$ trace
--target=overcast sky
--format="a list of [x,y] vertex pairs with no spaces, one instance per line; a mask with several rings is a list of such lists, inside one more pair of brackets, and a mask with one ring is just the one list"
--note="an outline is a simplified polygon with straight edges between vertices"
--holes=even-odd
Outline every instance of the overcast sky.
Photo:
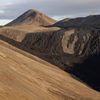
[[35,9],[36,9],[46,14],[47,15],[56,19],[61,19],[70,17],[87,16],[87,15],[100,14],[100,0],[0,0],[0,24],[5,23],[14,19],[26,11],[32,8]]

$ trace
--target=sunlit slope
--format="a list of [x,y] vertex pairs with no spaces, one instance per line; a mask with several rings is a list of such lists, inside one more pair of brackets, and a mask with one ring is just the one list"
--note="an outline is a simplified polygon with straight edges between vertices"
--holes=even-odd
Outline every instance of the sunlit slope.
[[47,16],[41,12],[38,11],[34,9],[30,9],[24,13],[14,20],[7,24],[5,25],[8,26],[14,26],[27,24],[26,25],[28,24],[29,25],[35,25],[44,26],[52,24],[56,22],[55,20]]
[[37,61],[26,56],[18,52],[17,48],[16,50],[9,49],[11,48],[10,45],[7,44],[2,41],[0,41],[0,100],[100,100],[100,93],[97,92],[91,89],[80,82],[74,79],[68,74],[64,72],[58,68],[57,67],[53,67],[48,64],[48,66],[44,64],[42,64],[40,60],[40,63],[39,60]]

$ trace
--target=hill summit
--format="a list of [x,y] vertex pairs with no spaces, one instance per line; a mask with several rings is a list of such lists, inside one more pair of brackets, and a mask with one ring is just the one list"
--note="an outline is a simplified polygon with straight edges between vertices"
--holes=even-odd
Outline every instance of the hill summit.
[[37,25],[44,26],[52,24],[56,21],[54,20],[51,18],[50,18],[44,14],[36,10],[32,9],[31,9],[27,11],[23,14],[11,22],[6,25],[7,26],[20,25],[26,24],[29,25]]

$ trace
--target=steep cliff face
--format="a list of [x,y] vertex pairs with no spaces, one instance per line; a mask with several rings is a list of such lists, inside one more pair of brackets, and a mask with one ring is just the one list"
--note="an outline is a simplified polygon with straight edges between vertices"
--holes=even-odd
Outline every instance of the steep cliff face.
[[100,31],[98,30],[93,30],[77,29],[72,32],[65,32],[62,40],[63,50],[65,53],[71,54],[77,56],[83,57],[84,56],[89,56],[94,54],[98,54],[100,50],[99,51],[100,47],[100,44],[99,46],[100,41],[99,36],[100,38]]
[[72,29],[68,30],[64,30],[49,32],[35,33],[31,33],[27,34],[25,38],[23,40],[21,44],[22,47],[25,48],[29,49],[30,51],[34,50],[42,54],[44,55],[42,56],[48,56],[54,58],[51,60],[57,60],[53,62],[56,63],[60,63],[63,65],[61,66],[66,65],[73,66],[73,64],[78,63],[82,63],[87,57],[95,54],[99,54],[100,50],[100,46],[99,31],[95,31],[84,29]]

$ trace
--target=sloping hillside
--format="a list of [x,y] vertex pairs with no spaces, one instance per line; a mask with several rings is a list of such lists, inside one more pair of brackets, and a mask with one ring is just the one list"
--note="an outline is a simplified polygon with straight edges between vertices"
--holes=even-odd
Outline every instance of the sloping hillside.
[[[75,75],[83,81],[85,82],[93,88],[99,91],[100,91],[100,70],[99,65],[100,67],[100,60],[99,62],[100,56],[100,38],[99,40],[100,35],[100,31],[99,30],[95,30],[93,31],[89,29],[80,28],[78,29],[72,28],[74,29],[66,30],[53,31],[45,32],[35,32],[29,33],[21,32],[17,30],[16,32],[9,32],[8,30],[8,33],[0,35],[0,39],[1,39],[21,49],[26,51],[43,59],[51,63],[56,65],[62,69],[66,71],[70,71],[71,73]],[[94,65],[97,64],[97,66]]]
[[33,60],[17,52],[16,53],[17,49],[15,47],[15,50],[11,50],[12,47],[6,43],[2,41],[0,41],[0,80],[0,100],[40,100],[99,100],[100,98],[100,94],[97,92],[91,89],[78,81],[74,79],[68,74],[59,69],[55,66],[56,67],[53,67],[49,65],[48,66],[37,61],[33,59]]

